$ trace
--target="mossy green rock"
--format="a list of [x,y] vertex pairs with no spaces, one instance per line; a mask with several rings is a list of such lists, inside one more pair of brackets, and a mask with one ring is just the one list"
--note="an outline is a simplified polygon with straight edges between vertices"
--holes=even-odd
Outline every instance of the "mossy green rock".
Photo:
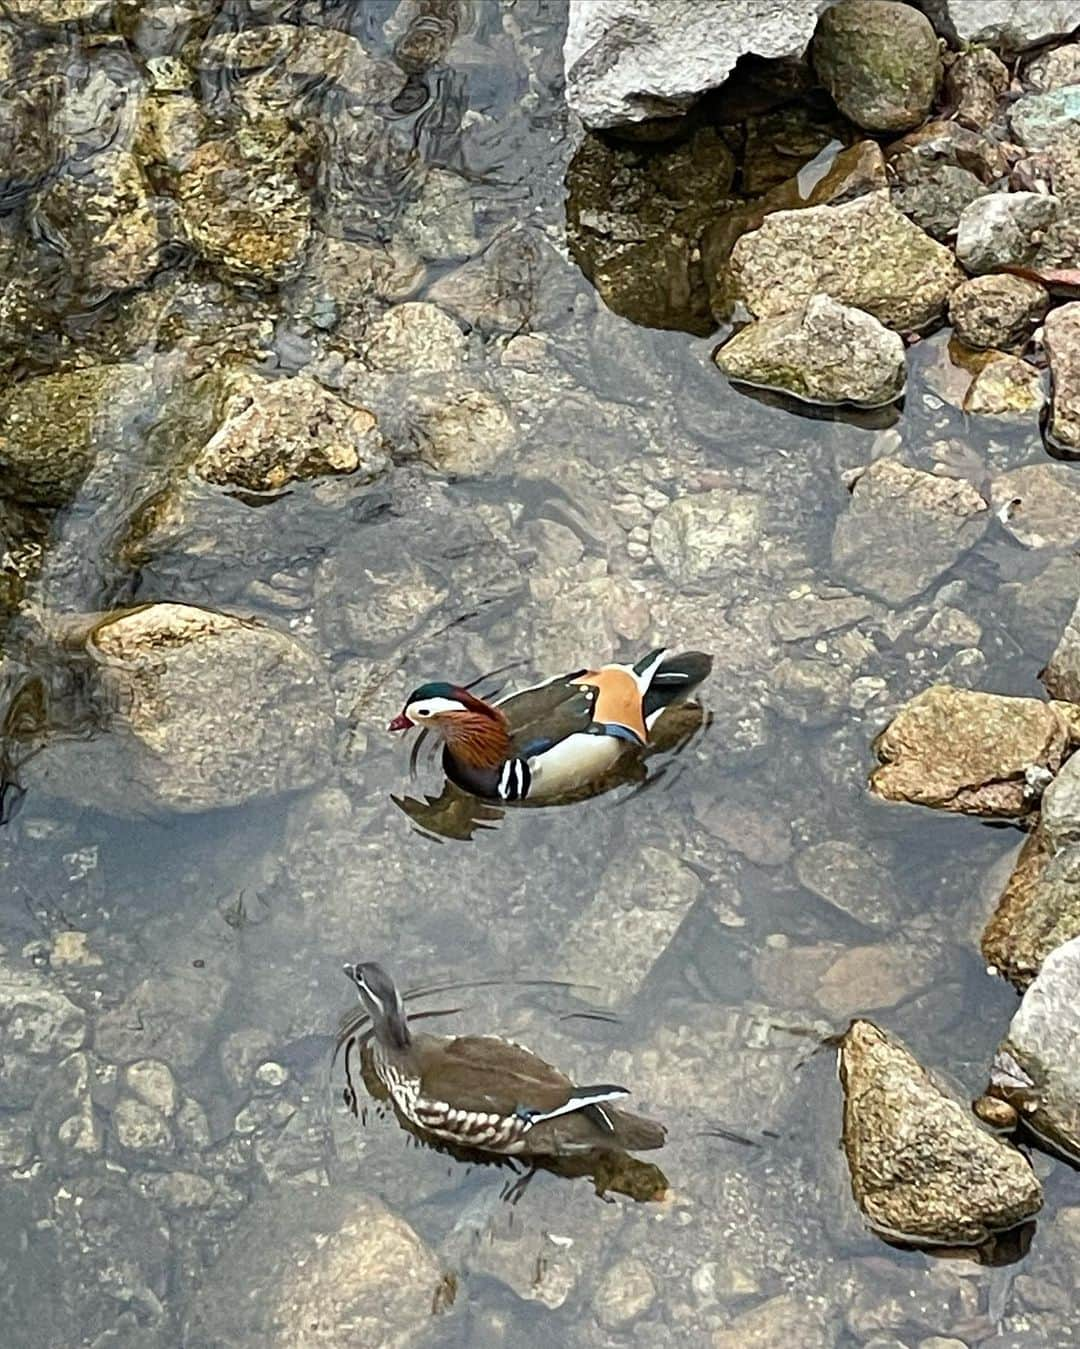
[[927,17],[911,6],[889,0],[848,0],[827,10],[820,18],[813,42],[813,67],[843,113],[863,128],[873,131],[906,130],[919,124],[929,112],[943,71],[937,38]]
[[148,374],[139,367],[127,363],[62,371],[29,379],[15,385],[0,404],[0,491],[12,498],[32,505],[61,506],[71,501],[94,464],[101,444],[115,444],[125,424],[137,415],[149,388]]

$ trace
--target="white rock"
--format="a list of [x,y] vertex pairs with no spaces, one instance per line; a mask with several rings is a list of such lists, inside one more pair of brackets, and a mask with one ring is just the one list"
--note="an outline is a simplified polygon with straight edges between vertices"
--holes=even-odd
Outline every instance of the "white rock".
[[723,83],[743,54],[777,57],[801,55],[810,40],[818,17],[833,0],[571,0],[564,56],[567,100],[573,109],[590,127],[609,127],[683,113],[702,93]]
[[1054,37],[1070,33],[1080,25],[1080,0],[920,0],[920,6],[932,20],[940,33],[952,41],[964,44],[982,43],[1012,51],[1025,50]]

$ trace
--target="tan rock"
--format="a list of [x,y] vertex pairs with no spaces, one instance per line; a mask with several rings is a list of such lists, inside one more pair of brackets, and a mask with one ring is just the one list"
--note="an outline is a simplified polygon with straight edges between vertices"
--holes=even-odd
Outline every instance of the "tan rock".
[[1061,448],[1080,451],[1080,302],[1072,302],[1054,310],[1048,315],[1044,327],[1044,344],[1049,357],[1053,388],[1049,435]]
[[962,813],[1009,818],[1027,815],[1035,805],[1024,774],[1031,768],[1045,768],[1055,773],[1061,764],[1069,739],[1067,726],[1049,704],[1036,699],[1008,697],[938,685],[925,690],[902,709],[875,742],[875,751],[882,765],[871,774],[871,792],[887,800],[909,802]]

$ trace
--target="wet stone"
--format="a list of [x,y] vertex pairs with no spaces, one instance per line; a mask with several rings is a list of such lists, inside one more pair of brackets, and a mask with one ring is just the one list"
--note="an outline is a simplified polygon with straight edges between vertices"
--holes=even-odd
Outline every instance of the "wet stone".
[[867,310],[887,326],[901,330],[918,329],[940,317],[950,293],[963,278],[949,251],[917,227],[889,202],[885,193],[873,193],[844,204],[773,213],[756,230],[740,239],[732,251],[733,288],[757,318],[794,310],[816,293],[825,292],[840,302]]
[[[208,1047],[212,1028],[225,1002],[227,986],[224,980],[204,969],[159,974],[138,984],[117,1006],[102,1014],[96,1026],[95,1047],[100,1054],[124,1065],[153,1055],[179,1071],[190,1069]],[[183,1122],[177,1117],[177,1129]]]
[[246,620],[186,605],[158,604],[112,614],[90,631],[86,647],[100,704],[116,710],[93,738],[51,740],[33,762],[33,781],[39,789],[76,803],[124,816],[173,811],[193,812],[219,808],[312,785],[327,774],[334,728],[332,701],[322,664],[294,638]]
[[260,285],[275,285],[298,272],[310,231],[311,205],[298,176],[298,162],[306,151],[300,139],[282,123],[271,120],[244,124],[228,137],[209,140],[199,147],[178,180],[177,195],[183,229],[193,248],[228,279]]
[[421,258],[439,260],[466,257],[475,251],[477,244],[474,210],[475,188],[465,179],[445,169],[429,168],[417,195],[403,210],[397,220],[394,235],[395,243],[414,251]]
[[909,802],[951,811],[996,817],[1018,817],[1030,813],[1034,804],[1028,784],[1029,770],[1043,768],[1055,773],[1060,766],[1069,739],[1066,725],[1049,704],[1030,698],[1012,698],[936,684],[920,694],[902,709],[874,743],[880,765],[870,778],[871,792],[887,800]]
[[87,1033],[86,1016],[82,1009],[68,999],[46,974],[31,968],[21,968],[0,959],[0,1021],[4,1050],[0,1063],[0,1087],[6,1107],[30,1105],[39,1090],[48,1083],[55,1062],[83,1046]]
[[662,509],[655,518],[651,530],[650,545],[655,560],[676,585],[698,586],[713,580],[739,566],[742,555],[754,548],[763,531],[763,503],[757,495],[726,488],[716,488],[698,495],[677,498]]
[[1080,302],[1074,302],[1053,310],[1047,317],[1044,329],[1044,343],[1049,359],[1053,388],[1049,435],[1058,446],[1069,451],[1080,452]]
[[1080,935],[1048,954],[1037,977],[1025,993],[997,1055],[991,1077],[996,1090],[1015,1103],[1027,1124],[1038,1136],[1073,1159],[1080,1159],[1080,1056],[1075,1052],[1080,1032]]
[[112,1128],[117,1144],[127,1151],[135,1153],[161,1153],[172,1150],[173,1142],[170,1127],[164,1115],[143,1101],[130,1097],[122,1097],[116,1104],[112,1113]]
[[812,46],[814,69],[842,112],[861,127],[873,131],[905,130],[921,123],[929,111],[942,73],[937,37],[925,16],[912,6],[890,0],[847,0],[846,4],[828,9],[819,20]]
[[978,349],[1022,347],[1045,316],[1049,305],[1049,295],[1043,286],[1020,277],[1005,274],[976,277],[961,284],[950,297],[948,314],[957,337],[970,347]]
[[892,884],[888,877],[888,862],[872,855],[864,847],[840,840],[830,840],[809,846],[799,853],[795,861],[795,874],[800,884],[835,908],[864,925],[888,927],[896,920],[896,910]]
[[[239,1219],[190,1312],[189,1331],[193,1342],[274,1346],[325,1345],[343,1349],[393,1349],[430,1326],[433,1303],[442,1275],[430,1251],[409,1225],[373,1197],[295,1183],[253,1203]],[[246,1290],[246,1296],[236,1297],[238,1287]]]
[[565,262],[537,229],[513,226],[499,233],[481,254],[438,279],[427,291],[424,298],[484,332],[517,332],[554,327],[571,309],[577,283]]
[[457,476],[471,476],[492,470],[516,442],[518,430],[509,406],[495,391],[472,380],[445,378],[411,386],[402,403],[400,444],[416,451],[424,462],[440,472]]
[[729,378],[752,385],[779,390],[810,402],[822,404],[849,403],[873,408],[894,401],[903,391],[906,374],[904,341],[867,312],[839,304],[824,294],[814,296],[804,307],[789,314],[762,319],[742,329],[713,355],[716,364]]
[[258,492],[274,492],[291,482],[329,474],[356,474],[361,483],[375,479],[390,465],[374,414],[364,407],[352,406],[303,373],[274,381],[246,370],[234,370],[221,377],[209,377],[208,392],[214,393],[216,430],[198,452],[193,463],[194,471],[207,482]]
[[609,1329],[621,1329],[648,1311],[655,1301],[657,1287],[648,1267],[642,1260],[629,1256],[618,1261],[607,1271],[593,1295],[593,1306],[599,1323]]
[[832,540],[833,569],[840,579],[894,604],[904,603],[922,592],[980,539],[991,520],[986,501],[967,480],[929,474],[890,459],[881,459],[865,470],[855,483],[848,509],[837,521]]
[[1021,358],[1006,353],[990,353],[992,357],[977,373],[964,398],[963,411],[977,415],[1008,416],[1021,419],[1040,412],[1046,402],[1041,373]]
[[841,951],[822,973],[813,994],[814,1001],[823,1012],[837,1022],[866,1011],[897,1006],[932,986],[939,975],[942,963],[938,952],[926,943],[917,944],[895,941],[851,947]]
[[1068,549],[1080,543],[1080,476],[1073,466],[1057,463],[1041,463],[1028,465],[999,475],[991,481],[991,504],[1005,530],[1027,549]]
[[105,446],[115,447],[117,440],[132,433],[148,401],[149,377],[140,367],[129,365],[92,366],[33,377],[13,386],[0,407],[0,485],[18,500],[45,506],[65,505],[74,496]]
[[89,1055],[78,1051],[65,1058],[49,1076],[44,1087],[35,1100],[32,1114],[37,1151],[47,1164],[62,1173],[77,1171],[96,1161],[102,1149],[102,1131],[95,1113],[91,1092],[93,1071]]
[[1025,842],[1003,893],[981,937],[981,950],[988,964],[1022,991],[1036,975],[1051,951],[1080,934],[1080,847],[1071,843],[1056,848],[1039,825]]
[[451,371],[460,367],[465,357],[466,339],[458,324],[434,304],[414,302],[395,306],[373,324],[368,333],[363,353],[364,361],[375,371],[415,375]]
[[920,1244],[979,1244],[995,1231],[1007,1229],[1033,1216],[1042,1205],[1041,1186],[1021,1152],[981,1128],[966,1106],[940,1089],[906,1048],[868,1021],[853,1021],[840,1046],[840,1075],[845,1097],[843,1135],[855,1199],[871,1226],[882,1234]]
[[330,27],[273,23],[209,36],[199,49],[198,64],[203,69],[245,79],[248,98],[255,92],[260,100],[287,102],[308,88],[335,85],[352,100],[365,104],[389,103],[405,84],[401,71],[389,62],[378,60],[369,55],[356,37]]
[[845,670],[822,659],[785,657],[775,665],[771,678],[772,704],[781,715],[803,726],[821,727],[834,723],[848,707],[850,676]]
[[972,274],[987,273],[1008,265],[1027,265],[1035,259],[1047,231],[1060,215],[1061,205],[1056,197],[1030,192],[997,192],[974,201],[963,211],[957,227],[956,253],[960,262]]
[[169,1066],[160,1060],[144,1059],[127,1065],[123,1076],[125,1085],[129,1091],[141,1101],[167,1117],[172,1117],[176,1112],[179,1102],[179,1089]]
[[710,1341],[711,1349],[772,1349],[779,1344],[802,1349],[833,1349],[838,1341],[838,1328],[830,1325],[825,1309],[799,1294],[786,1292],[736,1316],[728,1326],[714,1332]]

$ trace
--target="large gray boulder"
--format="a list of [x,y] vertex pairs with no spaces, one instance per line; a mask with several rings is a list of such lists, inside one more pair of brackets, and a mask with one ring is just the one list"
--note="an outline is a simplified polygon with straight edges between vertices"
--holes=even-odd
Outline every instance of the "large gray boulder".
[[801,55],[813,34],[818,17],[833,0],[570,0],[569,23],[563,51],[567,101],[588,127],[609,128],[683,114],[702,94],[724,82],[741,56],[751,53],[770,58]]
[[108,615],[91,628],[76,659],[86,659],[87,707],[50,711],[50,720],[84,725],[89,734],[54,736],[23,770],[25,784],[78,804],[121,816],[200,811],[234,805],[319,782],[329,770],[333,730],[333,701],[321,662],[294,638],[247,620],[187,605],[160,603]]
[[953,42],[963,44],[982,43],[1011,52],[1023,50],[1041,44],[1049,39],[1070,33],[1080,25],[1080,0],[919,0],[920,6],[932,20],[940,33]]

